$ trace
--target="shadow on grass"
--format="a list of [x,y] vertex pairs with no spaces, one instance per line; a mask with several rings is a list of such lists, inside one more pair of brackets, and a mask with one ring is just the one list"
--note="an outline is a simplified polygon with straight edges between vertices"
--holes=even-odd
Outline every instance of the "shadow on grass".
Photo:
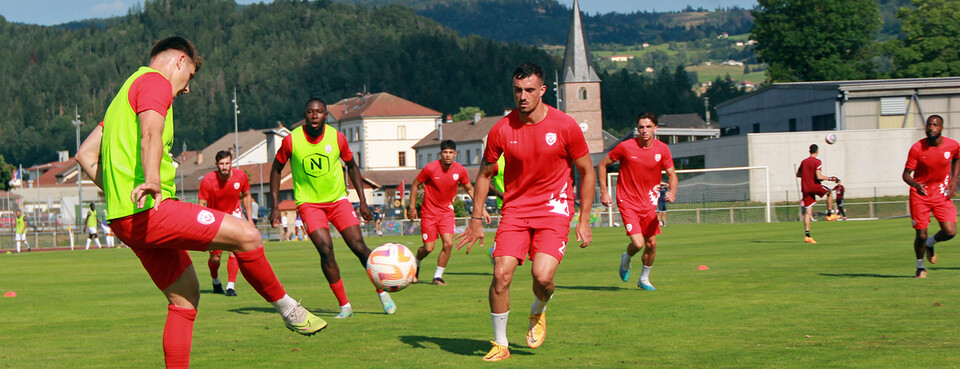
[[487,276],[492,276],[492,273],[486,272],[487,273],[467,272],[445,272],[445,274],[452,275],[466,275]]
[[786,242],[782,240],[752,240],[748,242],[755,243],[774,244],[783,244],[792,243],[788,241]]
[[630,290],[629,288],[625,288],[608,286],[562,286],[558,285],[554,288],[559,289],[581,290],[596,291],[613,291]]
[[[432,348],[423,344],[428,343],[436,345],[441,349],[450,353],[465,356],[472,356],[481,357],[490,350],[491,346],[490,341],[461,338],[453,338],[431,337],[417,335],[417,336],[400,336],[400,341],[414,348],[428,349]],[[510,344],[511,355],[531,355],[531,353],[525,350],[521,351],[524,347]]]
[[859,278],[914,278],[914,276],[906,275],[889,275],[870,273],[846,273],[842,274],[824,273],[820,273],[821,276],[834,277]]
[[960,270],[960,267],[928,267],[925,269],[936,270]]
[[[226,310],[233,313],[245,315],[253,313],[261,313],[276,314],[277,312],[276,308],[265,306],[260,306],[256,307],[245,307]],[[340,310],[324,309],[318,309],[316,308],[312,309],[308,308],[309,311],[314,314],[325,318],[328,317],[332,317],[338,314]],[[383,314],[383,311],[372,312],[374,311],[356,311],[355,309],[354,314]]]

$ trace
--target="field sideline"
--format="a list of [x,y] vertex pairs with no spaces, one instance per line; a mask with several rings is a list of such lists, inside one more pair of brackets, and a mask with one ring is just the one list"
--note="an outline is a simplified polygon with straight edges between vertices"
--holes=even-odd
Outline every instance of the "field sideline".
[[[486,295],[492,268],[484,247],[465,255],[455,251],[444,277],[450,285],[442,287],[421,283],[393,295],[398,305],[397,316],[384,316],[369,280],[341,240],[335,240],[338,259],[356,316],[335,321],[336,301],[321,274],[317,252],[307,242],[267,243],[267,255],[290,294],[331,324],[317,336],[303,337],[286,330],[278,314],[240,278],[237,299],[211,294],[205,254],[192,252],[203,295],[195,327],[191,365],[196,368],[384,368],[466,367],[631,368],[642,366],[682,368],[893,368],[957,367],[960,360],[960,239],[938,244],[939,264],[928,265],[929,279],[913,279],[912,231],[908,219],[888,220],[813,223],[813,233],[819,244],[803,245],[800,223],[671,225],[664,229],[651,279],[659,292],[642,292],[636,286],[640,262],[636,257],[630,283],[620,282],[616,269],[627,240],[621,229],[596,228],[594,245],[580,250],[572,240],[556,278],[558,289],[548,308],[546,344],[535,350],[525,347],[524,336],[532,297],[528,265],[520,268],[514,281],[508,337],[511,341],[512,358],[500,364],[482,363],[480,358],[489,348],[492,334]],[[129,249],[0,255],[0,292],[15,291],[19,296],[0,298],[0,367],[31,368],[119,368],[162,367],[161,337],[167,305]],[[367,238],[369,246],[398,241],[416,250],[417,236]],[[421,277],[428,281],[435,267],[436,251],[424,262]],[[707,265],[711,269],[698,272],[697,265]]]

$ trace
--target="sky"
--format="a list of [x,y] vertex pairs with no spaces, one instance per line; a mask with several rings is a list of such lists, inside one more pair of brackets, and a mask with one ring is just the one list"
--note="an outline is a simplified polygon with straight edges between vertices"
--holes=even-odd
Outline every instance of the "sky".
[[[124,15],[131,6],[140,1],[134,0],[0,0],[0,14],[9,22],[14,22],[47,25],[61,24],[76,20]],[[730,7],[737,6],[748,9],[756,5],[756,0],[685,0],[665,2],[661,0],[580,0],[581,11],[592,14],[597,13],[643,11],[671,11],[680,10],[689,5],[695,8],[701,7],[711,10],[721,7]],[[261,0],[236,0],[241,4],[261,2]],[[571,5],[574,0],[558,0],[561,4]]]

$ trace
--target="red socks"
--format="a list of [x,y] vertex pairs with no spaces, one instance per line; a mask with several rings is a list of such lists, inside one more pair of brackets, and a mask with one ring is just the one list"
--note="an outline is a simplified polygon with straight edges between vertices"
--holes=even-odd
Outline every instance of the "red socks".
[[172,304],[168,306],[168,314],[163,335],[163,345],[166,368],[189,368],[190,355],[194,322],[197,314],[197,310],[178,307]]
[[349,300],[347,298],[342,279],[341,279],[334,283],[329,285],[338,300],[340,306],[343,306],[349,303]]
[[228,278],[228,282],[236,283],[237,278],[239,270],[239,265],[236,257],[233,252],[228,252],[229,256],[227,264]]
[[215,279],[218,278],[218,271],[220,264],[219,262],[216,262],[208,258],[208,267],[210,271],[211,278]]
[[258,293],[269,302],[274,302],[284,297],[286,293],[282,285],[277,278],[264,254],[264,249],[262,246],[253,251],[235,253],[239,263],[239,268],[245,278]]

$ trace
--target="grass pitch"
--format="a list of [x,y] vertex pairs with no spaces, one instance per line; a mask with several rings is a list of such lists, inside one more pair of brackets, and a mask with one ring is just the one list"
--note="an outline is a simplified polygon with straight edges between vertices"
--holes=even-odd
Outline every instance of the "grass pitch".
[[[809,368],[956,367],[960,360],[960,241],[938,244],[940,263],[928,266],[929,279],[915,280],[909,219],[877,221],[813,223],[813,235],[820,244],[803,244],[800,223],[724,225],[671,225],[664,229],[651,279],[659,292],[643,292],[636,287],[640,262],[636,257],[630,283],[620,282],[616,268],[627,241],[621,229],[594,229],[594,245],[582,250],[571,244],[556,276],[557,291],[548,308],[547,340],[536,351],[525,347],[524,337],[531,300],[529,264],[519,268],[512,287],[512,311],[508,331],[513,356],[506,362],[494,364],[480,362],[492,338],[487,297],[492,268],[485,249],[475,249],[469,256],[455,251],[444,277],[450,285],[442,287],[421,283],[393,295],[398,305],[397,316],[385,315],[359,263],[338,239],[336,247],[346,287],[357,315],[336,321],[337,304],[320,271],[318,255],[309,243],[267,243],[267,256],[290,294],[331,324],[314,337],[302,337],[286,330],[278,314],[240,278],[237,298],[211,294],[205,254],[193,253],[203,295],[195,327],[191,364],[196,368],[383,368],[490,367],[603,368],[668,367]],[[161,338],[167,305],[129,249],[95,251],[47,252],[0,255],[0,292],[15,291],[18,297],[0,297],[0,367],[33,368],[118,368],[163,367]],[[396,241],[417,248],[417,237],[367,238],[369,246]],[[436,251],[423,263],[422,278],[429,281],[435,266]]]

